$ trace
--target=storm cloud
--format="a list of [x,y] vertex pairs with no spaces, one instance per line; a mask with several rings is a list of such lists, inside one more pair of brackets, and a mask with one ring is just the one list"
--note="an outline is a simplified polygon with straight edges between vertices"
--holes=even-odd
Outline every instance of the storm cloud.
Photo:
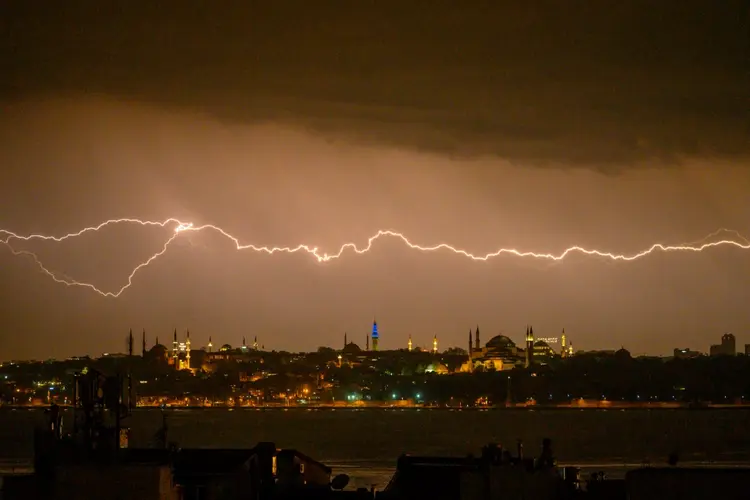
[[183,2],[51,2],[42,9],[38,3],[4,0],[0,20],[0,88],[5,99],[101,94],[158,106],[202,112],[222,121],[248,124],[271,123],[303,128],[333,139],[419,150],[454,156],[491,156],[526,165],[581,166],[612,172],[640,165],[680,165],[688,159],[746,159],[750,154],[750,123],[748,65],[748,7],[744,1],[691,0],[682,2],[617,1],[455,2],[396,1],[312,2],[289,0],[187,4]]

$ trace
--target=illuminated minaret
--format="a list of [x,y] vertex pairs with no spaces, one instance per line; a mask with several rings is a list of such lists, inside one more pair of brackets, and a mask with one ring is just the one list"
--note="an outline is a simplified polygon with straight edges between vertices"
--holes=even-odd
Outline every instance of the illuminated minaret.
[[438,352],[438,340],[436,334],[433,339],[433,349],[432,347],[433,354],[437,354]]
[[246,343],[246,339],[244,335],[242,339],[242,344],[241,349],[242,351],[246,351],[247,349]]
[[526,354],[525,365],[528,369],[533,363],[533,350],[534,342],[533,327],[527,326],[526,337]]
[[566,357],[567,354],[566,349],[567,344],[567,340],[565,332],[565,331],[564,327],[562,330],[561,341],[561,357]]
[[378,347],[379,335],[377,327],[377,323],[374,319],[373,324],[371,338],[372,336],[372,350],[377,352],[378,351]]
[[478,325],[477,326],[475,334],[475,350],[478,351],[480,350],[480,333]]
[[189,329],[188,329],[186,333],[186,364],[185,368],[190,370],[191,362],[190,364],[191,354],[191,343]]
[[253,350],[258,351],[258,341],[257,336],[254,336],[253,349]]
[[413,346],[411,334],[409,334],[408,342],[407,347],[409,352],[411,352],[413,348]]
[[209,336],[208,346],[208,352],[211,353],[212,351],[213,346],[212,342],[212,338],[213,337]]
[[177,339],[177,331],[175,327],[173,335],[173,342],[172,353],[173,363],[176,370],[178,365],[177,362],[179,347]]

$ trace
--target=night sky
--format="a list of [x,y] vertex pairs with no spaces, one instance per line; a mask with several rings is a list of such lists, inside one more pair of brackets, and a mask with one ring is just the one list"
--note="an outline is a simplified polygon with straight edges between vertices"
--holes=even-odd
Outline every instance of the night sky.
[[[61,235],[113,218],[169,219],[217,224],[247,243],[275,246],[309,244],[332,253],[349,240],[363,246],[378,229],[396,229],[424,246],[444,242],[481,254],[505,247],[557,253],[574,244],[617,253],[634,253],[656,243],[691,243],[722,227],[750,234],[750,12],[745,1],[595,1],[433,2],[415,0],[178,2],[39,2],[0,0],[0,230]],[[542,337],[557,336],[563,327],[579,349],[628,348],[633,353],[667,354],[676,346],[704,350],[728,330],[750,344],[750,252],[725,246],[700,253],[656,254],[628,264],[577,255],[558,263],[506,256],[479,263],[445,252],[422,254],[392,239],[379,240],[370,253],[321,264],[306,255],[266,255],[237,251],[219,234],[183,233],[167,254],[136,276],[132,286],[117,299],[55,283],[25,258],[0,245],[0,359],[61,357],[123,350],[129,328],[167,342],[173,329],[190,329],[194,345],[238,343],[256,336],[267,349],[310,350],[322,345],[341,346],[344,334],[362,346],[374,316],[378,318],[382,348],[403,348],[410,333],[416,344],[428,346],[436,333],[443,348],[466,344],[468,329],[479,325],[484,341],[501,332],[521,342],[527,323]],[[120,225],[62,243],[13,243],[15,248],[33,250],[55,273],[115,291],[125,284],[132,268],[161,247],[171,230]]]

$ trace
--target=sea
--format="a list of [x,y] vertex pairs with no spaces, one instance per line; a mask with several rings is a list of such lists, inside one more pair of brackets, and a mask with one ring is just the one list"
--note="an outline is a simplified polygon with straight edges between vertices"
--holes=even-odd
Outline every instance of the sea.
[[[351,487],[383,488],[392,475],[399,455],[459,456],[478,455],[482,446],[488,443],[501,444],[515,453],[518,439],[522,440],[526,457],[537,455],[544,437],[552,438],[554,452],[560,465],[580,466],[584,474],[602,470],[610,477],[618,477],[627,470],[645,465],[664,465],[670,453],[677,453],[682,464],[734,466],[750,465],[750,410],[740,409],[463,409],[370,409],[238,408],[234,409],[137,409],[124,423],[131,431],[130,447],[155,446],[155,435],[166,417],[169,440],[184,448],[249,448],[261,441],[272,441],[280,448],[294,448],[332,467],[334,474],[348,474]],[[21,473],[31,470],[34,426],[45,423],[44,409],[0,408],[0,474]],[[64,425],[70,430],[72,410],[64,410]]]

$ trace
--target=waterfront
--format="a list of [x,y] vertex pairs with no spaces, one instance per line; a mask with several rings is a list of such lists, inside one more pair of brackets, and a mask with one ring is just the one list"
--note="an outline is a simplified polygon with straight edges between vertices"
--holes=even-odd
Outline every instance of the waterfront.
[[[461,455],[478,452],[481,446],[489,442],[503,443],[515,449],[516,438],[524,439],[526,454],[537,454],[543,436],[553,438],[555,452],[560,462],[618,470],[646,463],[664,463],[668,454],[676,449],[683,461],[736,463],[750,461],[750,413],[746,410],[528,410],[385,410],[381,409],[359,410],[349,409],[307,410],[294,409],[214,409],[202,410],[178,409],[166,411],[169,439],[184,447],[251,447],[259,441],[274,441],[278,446],[296,448],[334,467],[335,471],[350,473],[356,484],[377,483],[381,487],[390,475],[400,454]],[[42,409],[2,409],[0,413],[0,456],[7,464],[31,460],[34,423],[44,421]],[[150,446],[154,434],[160,426],[162,412],[154,409],[137,409],[125,424],[132,428],[132,446]],[[66,410],[65,423],[69,429],[71,411]]]

